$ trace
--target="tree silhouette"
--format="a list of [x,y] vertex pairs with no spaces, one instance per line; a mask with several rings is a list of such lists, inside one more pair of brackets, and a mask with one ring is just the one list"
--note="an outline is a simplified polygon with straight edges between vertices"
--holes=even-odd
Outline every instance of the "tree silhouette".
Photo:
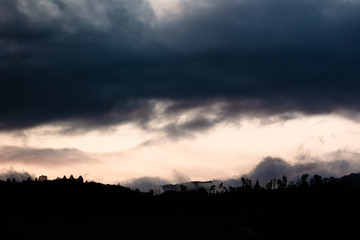
[[216,186],[215,185],[211,185],[213,186],[210,186],[209,190],[210,194],[214,194],[216,190]]
[[299,184],[301,188],[305,188],[309,186],[309,185],[307,180],[309,176],[310,175],[306,173],[302,175],[300,181],[300,183]]
[[266,189],[267,190],[271,190],[275,189],[276,183],[276,179],[272,179],[265,185]]
[[220,193],[226,192],[227,191],[226,187],[225,187],[223,182],[220,183],[218,188]]
[[279,179],[276,181],[277,185],[277,189],[284,190],[282,189],[286,189],[287,185],[287,177],[285,176],[283,176],[282,179]]
[[260,190],[261,188],[260,184],[258,179],[257,179],[254,186],[254,190]]
[[243,177],[241,179],[242,185],[242,189],[245,190],[251,190],[252,188],[252,183],[251,179],[250,179]]
[[187,191],[187,186],[186,186],[182,184],[181,183],[180,188],[181,192],[183,193]]
[[311,186],[318,187],[322,185],[322,177],[319,175],[315,174],[310,180],[310,182]]
[[76,179],[78,183],[84,183],[83,177],[81,175]]
[[41,175],[40,177],[39,175],[38,181],[43,182],[43,181],[47,181],[48,180],[47,176],[43,175]]
[[72,182],[76,181],[75,180],[74,176],[71,174],[68,180]]

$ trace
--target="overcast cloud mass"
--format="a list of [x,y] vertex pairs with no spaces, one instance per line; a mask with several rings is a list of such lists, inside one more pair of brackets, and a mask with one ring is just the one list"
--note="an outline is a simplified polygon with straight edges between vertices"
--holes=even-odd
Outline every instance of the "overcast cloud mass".
[[[355,119],[360,109],[359,81],[360,77],[360,1],[316,0],[203,0],[181,1],[180,6],[182,14],[158,21],[148,1],[141,0],[1,0],[0,7],[0,130],[5,131],[24,129],[44,124],[59,124],[64,126],[64,131],[89,130],[132,122],[144,128],[164,131],[173,136],[209,129],[218,123],[233,121],[243,116],[293,118],[298,113],[309,115],[317,114],[338,113]],[[153,125],[160,120],[166,122],[162,125]],[[187,118],[179,119],[186,112]]]

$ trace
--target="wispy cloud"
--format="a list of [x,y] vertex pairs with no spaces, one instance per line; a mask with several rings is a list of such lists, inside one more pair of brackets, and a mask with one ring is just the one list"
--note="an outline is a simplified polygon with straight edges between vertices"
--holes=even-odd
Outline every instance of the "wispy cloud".
[[55,167],[59,166],[76,164],[85,163],[90,164],[99,161],[88,154],[76,149],[67,148],[63,149],[40,148],[22,147],[6,146],[2,146],[0,149],[0,163],[7,163],[12,164],[21,163],[27,165],[37,165],[49,167]]

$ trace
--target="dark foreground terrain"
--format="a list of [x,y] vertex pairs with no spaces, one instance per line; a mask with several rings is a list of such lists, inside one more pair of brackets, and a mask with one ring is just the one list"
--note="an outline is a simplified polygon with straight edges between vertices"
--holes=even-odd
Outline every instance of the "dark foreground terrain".
[[155,195],[151,192],[143,193],[120,186],[103,184],[92,182],[83,182],[82,178],[74,179],[41,180],[17,182],[9,180],[0,182],[1,206],[1,217],[3,221],[1,231],[4,236],[9,236],[13,239],[160,239],[272,239],[281,238],[292,239],[309,238],[313,239],[330,237],[334,239],[338,237],[344,239],[357,236],[359,225],[360,202],[359,175],[355,174],[338,179],[315,176],[309,179],[305,174],[297,183],[288,183],[286,178],[271,181],[263,188],[247,179],[242,179],[243,185],[237,188],[218,186],[213,186],[209,189],[188,190],[183,185],[180,192],[170,191]]

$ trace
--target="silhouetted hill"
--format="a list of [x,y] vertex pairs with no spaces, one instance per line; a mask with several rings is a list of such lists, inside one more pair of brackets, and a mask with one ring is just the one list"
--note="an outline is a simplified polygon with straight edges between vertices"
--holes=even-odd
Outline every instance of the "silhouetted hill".
[[360,188],[360,173],[353,173],[349,175],[347,175],[342,177],[343,181],[345,181],[357,188]]
[[287,178],[273,179],[263,187],[245,178],[240,179],[243,185],[236,187],[226,187],[222,183],[206,182],[207,190],[201,182],[194,182],[190,184],[200,186],[195,190],[184,184],[176,186],[180,189],[172,189],[161,194],[144,193],[121,186],[104,184],[93,182],[85,182],[80,178],[65,178],[48,181],[45,176],[36,181],[30,180],[19,182],[9,180],[0,182],[0,201],[3,208],[2,219],[6,221],[2,226],[3,235],[10,234],[16,239],[78,239],[88,238],[109,239],[143,239],[147,238],[166,239],[233,239],[306,238],[348,238],[357,234],[357,221],[355,217],[360,214],[360,191],[356,184],[359,178],[359,173],[339,178],[323,178],[317,175],[311,177],[304,175],[296,182],[287,183]]

